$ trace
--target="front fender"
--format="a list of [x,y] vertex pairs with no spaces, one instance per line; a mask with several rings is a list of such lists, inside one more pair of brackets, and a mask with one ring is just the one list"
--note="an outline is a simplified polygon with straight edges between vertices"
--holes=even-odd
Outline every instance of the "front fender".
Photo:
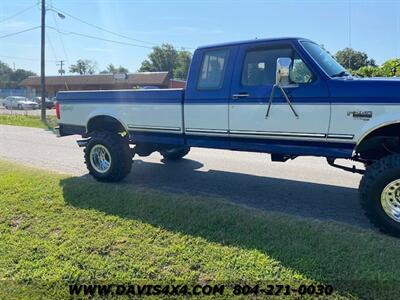
[[394,113],[384,114],[380,115],[375,118],[373,118],[370,120],[363,126],[361,128],[355,135],[356,144],[359,145],[366,136],[372,132],[380,128],[384,127],[388,125],[396,124],[400,123],[400,112],[392,112]]

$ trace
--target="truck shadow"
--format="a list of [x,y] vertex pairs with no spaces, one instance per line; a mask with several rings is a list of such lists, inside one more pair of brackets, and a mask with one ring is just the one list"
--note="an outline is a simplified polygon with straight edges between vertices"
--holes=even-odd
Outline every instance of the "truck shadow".
[[135,160],[131,173],[123,182],[133,186],[143,186],[158,190],[195,195],[214,196],[221,197],[226,200],[260,210],[281,212],[302,217],[309,217],[322,220],[332,220],[366,228],[372,228],[364,215],[358,200],[358,191],[353,188],[344,187],[267,177],[215,170],[199,171],[204,165],[198,162],[187,158],[179,161],[169,162],[164,164]]
[[[277,260],[284,266],[301,274],[314,281],[333,285],[338,292],[364,298],[372,294],[378,295],[376,299],[390,299],[395,288],[386,281],[371,276],[371,268],[378,269],[388,278],[394,278],[398,273],[399,263],[398,258],[400,246],[399,240],[380,234],[371,229],[359,228],[364,222],[357,204],[357,192],[353,189],[317,184],[215,171],[201,172],[195,170],[202,164],[192,161],[164,165],[136,161],[135,171],[126,179],[124,184],[104,184],[76,177],[61,180],[64,199],[67,204],[82,209],[93,209],[129,220],[144,222],[169,231],[206,239],[209,242],[259,251]],[[223,195],[229,202],[203,196],[188,197],[188,193],[197,195],[212,194]],[[261,214],[254,210],[228,202],[241,203],[267,212]],[[314,218],[335,220],[340,222],[318,222]],[[171,176],[171,170],[180,171],[179,175]],[[383,255],[378,249],[392,249]],[[179,192],[179,194],[159,192],[164,190]],[[355,226],[342,223],[360,223]],[[270,211],[285,212],[276,214]],[[355,222],[351,218],[360,220]],[[298,217],[289,216],[288,213]]]

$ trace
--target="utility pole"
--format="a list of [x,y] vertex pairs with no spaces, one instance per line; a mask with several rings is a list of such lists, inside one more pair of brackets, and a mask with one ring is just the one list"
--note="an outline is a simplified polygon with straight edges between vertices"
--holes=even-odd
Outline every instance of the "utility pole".
[[45,4],[45,0],[41,0],[41,118],[42,122],[47,123],[46,118],[46,111],[45,98],[46,94],[45,87],[45,17],[46,11]]
[[65,72],[63,69],[64,62],[65,62],[64,60],[60,60],[58,65],[60,65],[60,70],[59,68],[58,73],[62,76]]
[[[348,17],[349,35],[349,48],[352,49],[352,15],[352,5],[351,0],[349,0],[348,5]],[[351,55],[349,55],[348,67],[350,70],[351,66],[351,59],[352,59]]]

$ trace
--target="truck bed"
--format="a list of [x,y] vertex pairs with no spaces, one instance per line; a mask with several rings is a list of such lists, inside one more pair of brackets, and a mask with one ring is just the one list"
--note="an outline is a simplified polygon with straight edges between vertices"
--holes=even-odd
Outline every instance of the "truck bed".
[[62,91],[57,94],[57,99],[60,105],[60,116],[59,125],[64,128],[64,133],[68,134],[69,129],[75,133],[81,133],[78,131],[86,131],[86,125],[94,118],[102,116],[106,116],[113,117],[126,127],[125,129],[131,133],[137,133],[149,131],[156,132],[183,133],[183,112],[182,108],[184,96],[184,89],[158,89],[146,90],[133,90],[81,91]]

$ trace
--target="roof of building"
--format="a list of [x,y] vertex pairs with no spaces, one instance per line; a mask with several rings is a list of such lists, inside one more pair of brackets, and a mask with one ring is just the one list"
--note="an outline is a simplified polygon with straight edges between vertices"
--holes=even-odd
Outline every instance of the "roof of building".
[[[131,73],[127,74],[127,79],[115,79],[113,74],[80,75],[52,76],[46,76],[46,86],[57,85],[112,85],[120,83],[127,84],[134,86],[139,86],[150,85],[155,86],[168,85],[169,76],[169,72],[143,72],[139,73]],[[20,82],[19,86],[40,86],[40,76],[30,76]]]

